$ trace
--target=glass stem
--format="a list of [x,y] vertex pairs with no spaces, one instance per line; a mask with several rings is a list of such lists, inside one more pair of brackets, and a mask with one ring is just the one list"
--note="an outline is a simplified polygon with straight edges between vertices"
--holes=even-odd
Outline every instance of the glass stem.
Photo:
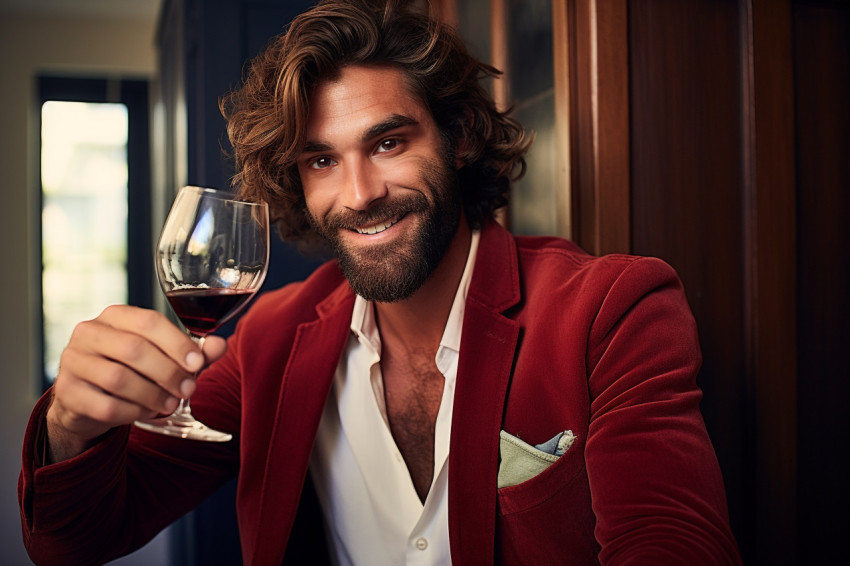
[[190,418],[192,417],[191,413],[190,402],[188,398],[181,398],[179,404],[177,408],[174,412],[172,416],[180,418]]
[[[194,420],[191,411],[190,402],[189,398],[181,398],[178,406],[171,416],[178,419]],[[190,337],[198,345],[203,353],[203,347],[205,340],[205,336],[199,336],[189,333]],[[195,374],[196,380],[200,371]]]

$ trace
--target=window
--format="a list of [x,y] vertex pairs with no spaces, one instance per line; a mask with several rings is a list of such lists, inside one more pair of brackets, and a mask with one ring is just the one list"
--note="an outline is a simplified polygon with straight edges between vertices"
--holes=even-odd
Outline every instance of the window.
[[42,355],[45,387],[55,379],[61,354],[77,322],[94,317],[109,304],[126,303],[149,307],[151,292],[151,262],[147,106],[147,87],[145,81],[116,81],[50,78],[42,78],[39,83],[41,102],[41,175]]
[[41,175],[42,181],[42,297],[44,332],[44,371],[49,382],[55,378],[62,349],[67,342],[75,322],[95,317],[106,305],[127,302],[127,108],[124,104],[60,101],[44,102],[41,113],[42,127]]

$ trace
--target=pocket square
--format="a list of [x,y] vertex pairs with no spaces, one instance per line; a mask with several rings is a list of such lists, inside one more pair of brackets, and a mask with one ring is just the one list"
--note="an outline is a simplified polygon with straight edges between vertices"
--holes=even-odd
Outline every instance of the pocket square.
[[560,432],[547,442],[533,446],[502,430],[500,434],[500,453],[501,459],[499,467],[497,483],[498,488],[513,486],[532,478],[545,470],[570,448],[575,440],[575,436],[571,430]]

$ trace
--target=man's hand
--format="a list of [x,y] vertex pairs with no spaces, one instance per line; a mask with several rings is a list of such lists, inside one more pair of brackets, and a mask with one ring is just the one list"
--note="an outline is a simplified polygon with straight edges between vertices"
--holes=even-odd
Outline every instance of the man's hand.
[[210,336],[205,342],[203,352],[194,341],[164,316],[156,311],[127,306],[111,306],[95,319],[78,324],[60,360],[60,369],[53,390],[53,399],[46,416],[51,462],[57,462],[76,456],[91,446],[98,437],[114,427],[173,412],[181,397],[189,397],[195,390],[194,376],[197,371],[223,354],[227,345],[222,338]]

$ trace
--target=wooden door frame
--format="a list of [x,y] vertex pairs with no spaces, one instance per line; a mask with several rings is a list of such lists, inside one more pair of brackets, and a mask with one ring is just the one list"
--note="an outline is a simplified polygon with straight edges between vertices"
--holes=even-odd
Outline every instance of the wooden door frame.
[[631,249],[628,34],[628,0],[552,0],[555,59],[555,102],[559,159],[559,226],[563,227],[561,235],[570,237],[589,252],[598,255],[615,252],[628,253]]

